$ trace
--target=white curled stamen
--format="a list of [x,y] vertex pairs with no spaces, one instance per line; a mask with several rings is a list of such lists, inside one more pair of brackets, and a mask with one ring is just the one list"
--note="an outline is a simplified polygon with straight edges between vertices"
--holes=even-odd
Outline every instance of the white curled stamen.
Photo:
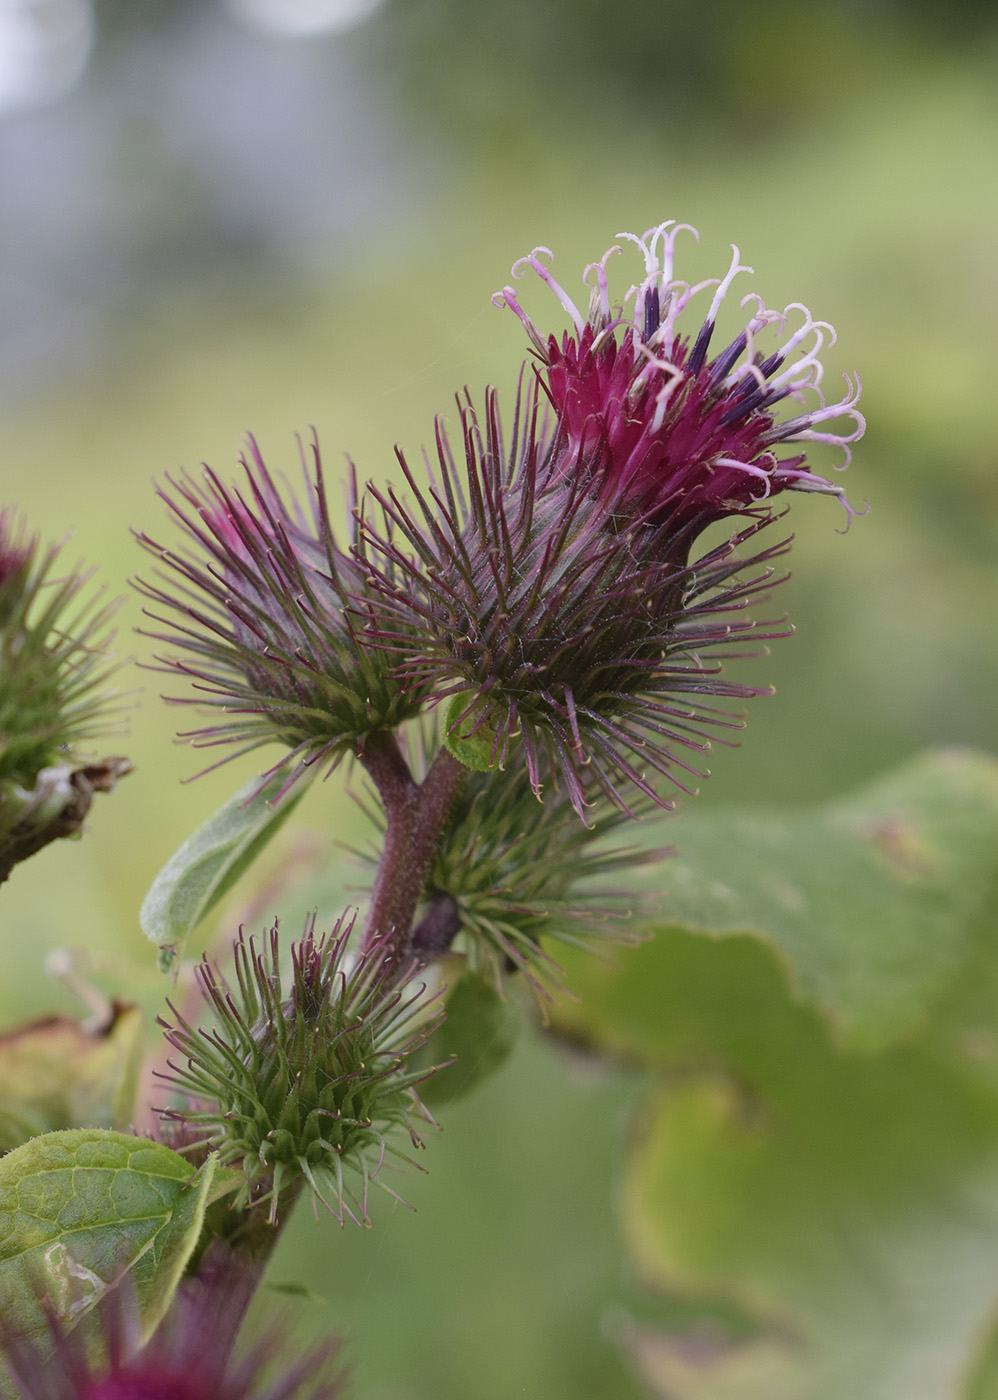
[[659,270],[659,263],[653,247],[654,237],[659,231],[667,229],[673,221],[668,221],[657,229],[650,230],[642,237],[626,232],[617,233],[616,237],[624,239],[634,243],[640,249],[645,265],[646,278],[650,276]]
[[779,347],[779,353],[784,361],[790,357],[809,332],[814,324],[813,318],[808,308],[800,303],[790,303],[784,308],[783,317],[785,325],[788,320],[790,312],[796,310],[803,314],[804,320],[801,326],[784,344]]
[[[861,392],[861,382],[857,374],[854,381],[848,374],[843,374],[847,387],[847,394],[843,399],[832,405],[823,405],[812,412],[776,425],[763,439],[768,442],[783,441],[815,442],[843,448],[844,461],[836,466],[841,471],[850,464],[852,453],[848,445],[860,439],[866,430],[865,416],[856,408]],[[839,418],[852,418],[854,425],[852,432],[814,431],[814,424],[833,421]]]
[[[645,318],[645,309],[648,296],[657,283],[662,284],[662,271],[658,255],[655,250],[656,243],[665,236],[674,221],[670,220],[647,231],[642,237],[626,232],[619,233],[617,237],[633,242],[641,252],[645,268],[645,277],[640,283],[630,288],[625,299],[629,300],[633,296],[635,300],[635,320],[640,338],[643,333]],[[656,292],[658,309],[661,317],[663,290]]]
[[717,456],[713,460],[712,466],[727,466],[741,471],[750,476],[760,479],[764,484],[765,489],[759,499],[766,499],[771,493],[771,474],[763,469],[730,457]]
[[660,293],[660,325],[649,343],[671,354],[675,341],[675,329],[676,321],[690,295],[690,286],[687,282],[670,279],[663,287]]
[[698,294],[709,288],[719,286],[719,278],[707,278],[694,285],[681,281],[674,281],[671,285],[679,294],[670,293],[670,301],[663,318],[663,329],[662,342],[664,346],[667,333],[670,351],[674,344],[676,336],[676,323],[687,307]]
[[592,289],[589,321],[594,320],[598,308],[600,322],[605,325],[611,320],[608,288],[607,263],[612,254],[621,252],[620,246],[614,245],[607,250],[599,261],[586,266],[583,273],[583,283],[590,286],[590,274],[595,273],[596,284]]
[[741,272],[746,272],[754,276],[754,268],[739,263],[740,252],[737,245],[732,244],[732,259],[728,271],[717,285],[717,289],[706,318],[708,322],[715,323],[722,303],[735,277]]
[[774,388],[790,383],[794,389],[815,388],[821,383],[824,371],[819,356],[825,345],[825,332],[829,333],[829,347],[834,344],[835,336],[833,328],[827,322],[813,321],[794,338],[798,345],[805,334],[809,332],[813,334],[814,340],[810,348],[779,374],[772,378],[771,383]]
[[750,320],[747,328],[750,334],[754,333],[768,325],[779,324],[781,336],[785,331],[786,325],[786,314],[766,307],[764,300],[758,293],[751,292],[741,299],[740,306],[743,310],[751,303],[755,303],[756,311]]
[[636,346],[636,352],[647,361],[633,381],[635,388],[646,380],[652,378],[657,370],[669,377],[666,382],[655,394],[655,411],[648,429],[653,433],[658,431],[661,426],[671,398],[675,391],[686,377],[682,369],[670,360],[661,355],[656,355],[649,345],[639,341]]
[[633,384],[637,385],[653,375],[655,370],[660,370],[665,373],[682,377],[682,372],[679,367],[664,355],[656,353],[655,348],[652,343],[638,340],[635,346],[635,354],[644,360],[645,364],[635,377]]
[[674,258],[676,239],[681,232],[687,231],[693,234],[695,241],[699,242],[700,234],[694,226],[686,224],[677,224],[669,230],[669,224],[664,224],[654,231],[654,238],[660,238],[662,246],[662,252],[660,261],[664,283],[671,284],[673,280]]
[[650,426],[650,431],[655,434],[661,427],[672,396],[687,377],[676,367],[670,366],[673,370],[673,377],[667,381],[655,396],[655,411]]
[[743,353],[745,357],[743,362],[734,366],[723,382],[723,387],[727,389],[734,388],[746,378],[753,378],[761,392],[766,392],[769,387],[768,381],[759,364],[755,344],[755,332],[766,324],[760,314],[750,320],[744,331],[746,343]]
[[516,315],[523,325],[532,344],[542,357],[546,352],[546,345],[536,326],[520,305],[512,288],[508,286],[493,295],[491,303],[499,309],[509,309]]
[[865,516],[870,513],[870,504],[866,501],[864,510],[859,510],[852,505],[847,498],[845,488],[813,474],[803,472],[786,482],[786,488],[806,493],[821,494],[836,497],[846,512],[846,524],[844,530],[838,533],[847,533],[854,518]]
[[577,332],[580,336],[586,325],[586,321],[568,294],[552,275],[546,263],[542,261],[540,255],[545,254],[552,262],[554,255],[550,249],[542,245],[534,249],[531,254],[516,261],[512,268],[512,275],[516,278],[522,277],[524,268],[530,267],[536,274],[552,291],[572,319]]
[[[734,388],[746,378],[754,379],[759,389],[764,392],[768,391],[770,385],[759,365],[751,358],[733,369],[723,382],[723,388]],[[751,354],[751,342],[749,342],[749,353]]]

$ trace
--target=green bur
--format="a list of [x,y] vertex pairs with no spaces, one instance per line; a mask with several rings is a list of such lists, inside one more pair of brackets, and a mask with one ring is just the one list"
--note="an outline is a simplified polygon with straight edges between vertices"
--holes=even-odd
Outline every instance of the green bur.
[[380,945],[352,959],[348,951],[348,931],[316,939],[311,929],[292,948],[292,973],[287,996],[282,983],[278,926],[274,926],[260,948],[241,935],[235,946],[236,994],[206,961],[198,969],[202,987],[219,1023],[210,1035],[201,1034],[178,1015],[176,1029],[167,1026],[167,1039],[188,1061],[183,1069],[174,1068],[173,1083],[194,1101],[189,1109],[176,1109],[170,1115],[204,1132],[203,1144],[218,1149],[222,1163],[240,1168],[246,1178],[237,1205],[271,1199],[271,1219],[276,1221],[282,1191],[296,1194],[303,1181],[343,1225],[347,1215],[359,1225],[369,1225],[368,1190],[372,1182],[401,1200],[379,1177],[386,1158],[417,1166],[389,1140],[394,1131],[405,1131],[414,1147],[423,1146],[409,1121],[412,1113],[430,1120],[414,1089],[433,1069],[408,1069],[407,1060],[439,1024],[442,1015],[422,997],[422,987],[393,983]]
[[81,765],[76,755],[81,746],[105,732],[110,712],[106,685],[111,672],[108,625],[116,605],[98,607],[99,595],[80,597],[91,575],[74,570],[61,578],[51,577],[60,549],[52,545],[40,556],[36,537],[28,537],[7,511],[0,511],[0,883],[14,866],[56,838],[78,834],[95,791],[109,791],[130,766],[122,758]]

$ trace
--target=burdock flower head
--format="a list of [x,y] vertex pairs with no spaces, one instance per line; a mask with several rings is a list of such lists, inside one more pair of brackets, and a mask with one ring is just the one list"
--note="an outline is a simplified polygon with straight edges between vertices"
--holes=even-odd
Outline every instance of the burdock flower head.
[[100,595],[86,589],[92,574],[78,569],[57,575],[58,544],[43,550],[7,508],[0,510],[0,882],[6,878],[14,864],[39,850],[55,838],[78,833],[95,790],[109,790],[129,766],[122,758],[89,763],[83,751],[94,739],[108,731],[115,706],[108,682],[114,667],[108,652],[112,637],[108,626],[116,605],[100,605]]
[[398,966],[385,960],[384,939],[354,958],[348,947],[351,926],[338,922],[331,935],[316,938],[313,926],[291,948],[291,974],[285,989],[277,924],[259,945],[241,934],[235,945],[235,987],[231,988],[207,958],[197,969],[202,991],[215,1016],[211,1030],[196,1030],[178,1013],[176,1027],[162,1021],[168,1041],[185,1059],[164,1079],[191,1099],[188,1107],[166,1110],[165,1117],[200,1128],[202,1136],[187,1146],[217,1149],[223,1162],[241,1168],[246,1178],[241,1203],[271,1198],[271,1217],[276,1220],[281,1190],[306,1184],[342,1225],[347,1215],[358,1224],[368,1225],[368,1190],[372,1181],[400,1201],[380,1174],[386,1161],[417,1165],[391,1141],[401,1130],[415,1148],[423,1146],[410,1121],[413,1114],[433,1123],[414,1087],[434,1071],[406,1069],[406,1061],[441,1022],[443,1014],[424,998],[422,985],[400,983]]
[[[670,221],[638,236],[617,235],[636,244],[644,263],[644,277],[628,292],[629,314],[609,303],[608,262],[621,248],[614,246],[584,271],[591,290],[587,317],[549,273],[550,250],[540,247],[514,265],[514,277],[530,268],[552,289],[572,320],[573,332],[543,337],[509,285],[496,295],[495,302],[516,312],[547,372],[545,385],[565,439],[566,466],[584,473],[609,508],[656,523],[668,521],[671,541],[685,545],[714,520],[748,511],[786,489],[835,495],[853,515],[842,488],[806,469],[804,446],[816,442],[842,448],[845,467],[866,424],[856,408],[861,385],[847,376],[843,398],[826,405],[821,389],[823,370],[819,356],[826,342],[834,344],[834,330],[797,303],[779,312],[767,309],[755,293],[743,298],[740,306],[755,305],[749,321],[720,353],[710,354],[718,317],[736,276],[753,270],[741,264],[736,246],[725,277],[692,285],[674,278],[674,250],[678,234],[696,230]],[[695,297],[714,291],[706,315],[695,335],[684,333],[681,322]],[[791,398],[802,410],[777,420],[776,407]],[[777,344],[764,350],[762,335],[775,326]],[[844,432],[823,426],[844,420],[850,424]]]
[[311,764],[327,762],[332,766],[347,754],[360,752],[369,733],[398,725],[419,709],[419,696],[404,692],[383,654],[359,644],[356,611],[363,615],[366,572],[361,541],[348,554],[338,547],[328,512],[318,448],[313,442],[311,476],[303,463],[307,510],[295,498],[284,499],[251,439],[249,457],[242,457],[248,490],[229,489],[206,467],[200,482],[185,478],[159,493],[199,550],[174,554],[141,533],[138,541],[182,580],[163,575],[165,588],[139,580],[137,587],[158,609],[147,614],[170,630],[148,634],[183,651],[159,660],[163,670],[192,679],[195,696],[171,697],[175,703],[208,706],[221,713],[217,722],[182,733],[197,747],[238,744],[229,758],[275,740],[290,750],[275,767],[290,764],[289,784]]
[[[819,492],[845,499],[839,487],[806,467],[805,447],[817,442],[848,447],[864,428],[856,408],[858,381],[832,406],[822,399],[819,351],[832,332],[799,306],[771,313],[756,299],[748,322],[731,343],[711,357],[711,343],[720,307],[741,267],[736,252],[726,276],[691,286],[672,275],[676,227],[665,223],[634,241],[643,260],[643,276],[619,307],[610,302],[606,255],[586,271],[594,284],[587,318],[548,272],[546,249],[538,249],[513,269],[531,268],[552,288],[573,322],[562,338],[542,335],[508,286],[496,298],[522,319],[540,365],[518,395],[510,433],[503,432],[496,394],[489,390],[481,420],[468,401],[461,404],[464,467],[458,470],[442,425],[437,430],[438,477],[424,490],[402,459],[415,508],[394,491],[370,490],[382,513],[381,527],[364,524],[379,602],[367,635],[396,658],[397,674],[438,701],[451,696],[447,723],[456,752],[473,739],[486,767],[506,764],[518,738],[535,793],[549,769],[581,816],[595,788],[627,811],[629,787],[666,806],[655,784],[661,776],[687,791],[712,741],[741,726],[741,720],[699,697],[749,697],[761,690],[721,678],[719,652],[786,634],[783,623],[759,623],[746,616],[747,606],[774,583],[772,560],[789,545],[784,540],[743,560],[737,548],[775,518],[770,502],[785,490]],[[728,517],[742,517],[725,541],[695,553],[702,532]],[[686,335],[681,324],[694,297],[714,288],[700,328]],[[778,330],[776,348],[762,349],[764,331]],[[800,406],[789,418],[777,416],[787,398]],[[789,332],[792,313],[804,323]]]

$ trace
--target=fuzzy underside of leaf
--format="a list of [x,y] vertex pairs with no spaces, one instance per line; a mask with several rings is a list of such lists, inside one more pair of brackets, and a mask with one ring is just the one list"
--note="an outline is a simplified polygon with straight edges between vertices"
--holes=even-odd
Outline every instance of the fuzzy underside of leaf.
[[262,786],[260,778],[253,778],[187,838],[157,874],[143,902],[139,917],[143,933],[160,947],[162,970],[173,970],[182,954],[187,938],[247,870],[291,814],[312,778],[307,775],[299,778],[293,791],[278,798],[288,776],[282,769]]

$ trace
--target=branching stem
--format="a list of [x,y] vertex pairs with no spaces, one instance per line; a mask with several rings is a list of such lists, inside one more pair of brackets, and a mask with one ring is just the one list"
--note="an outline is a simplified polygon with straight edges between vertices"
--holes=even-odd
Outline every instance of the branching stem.
[[391,935],[386,955],[402,963],[412,950],[412,923],[447,816],[469,770],[441,746],[421,784],[416,783],[394,736],[386,731],[369,736],[360,759],[378,791],[386,816],[385,842],[374,885],[364,937],[365,949],[383,935]]

